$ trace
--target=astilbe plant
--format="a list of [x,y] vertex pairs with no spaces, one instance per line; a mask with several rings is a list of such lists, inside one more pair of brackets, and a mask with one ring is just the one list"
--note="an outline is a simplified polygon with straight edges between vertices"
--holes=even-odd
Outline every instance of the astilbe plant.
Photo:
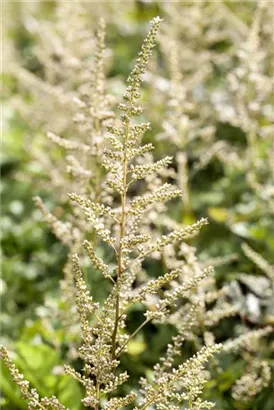
[[[183,218],[188,219],[192,216],[192,186],[199,177],[198,172],[205,169],[212,163],[220,165],[232,184],[234,178],[242,172],[246,175],[246,190],[248,194],[250,189],[263,213],[272,214],[273,204],[273,160],[273,150],[271,134],[272,126],[271,115],[272,81],[273,41],[271,37],[272,29],[272,4],[263,1],[257,3],[250,29],[225,3],[202,2],[186,4],[178,3],[169,3],[163,8],[167,17],[160,39],[161,48],[167,69],[166,76],[160,77],[154,74],[153,83],[158,95],[153,97],[156,104],[165,99],[164,105],[157,111],[161,113],[162,130],[159,134],[159,140],[170,141],[169,152],[175,152],[178,170],[177,177],[179,186],[183,191]],[[221,134],[229,123],[238,134],[242,133],[247,138],[247,145],[233,144]],[[189,18],[179,18],[183,14]],[[180,47],[183,40],[184,48]],[[218,47],[224,42],[223,48]],[[163,108],[165,112],[162,117]]]
[[[233,35],[229,27],[230,18],[225,15],[225,6],[219,9],[210,4],[204,5],[200,3],[187,6],[185,12],[198,20],[197,30],[204,31],[204,43],[200,41],[200,36],[194,33],[192,37],[183,30],[184,24],[190,24],[187,20],[182,23],[177,22],[176,28],[170,27],[171,23],[167,21],[160,39],[164,60],[168,66],[169,86],[166,105],[167,109],[162,122],[163,129],[158,136],[159,140],[169,141],[169,150],[176,152],[177,172],[173,172],[169,177],[175,179],[182,191],[182,207],[180,214],[181,223],[164,216],[157,223],[164,229],[180,229],[186,221],[194,219],[191,207],[189,180],[200,170],[206,167],[213,157],[218,154],[223,146],[223,141],[215,141],[216,121],[212,108],[205,100],[201,101],[192,94],[192,87],[204,86],[206,94],[208,83],[214,64],[222,64],[224,57],[208,50],[208,42],[212,44],[227,38],[233,43],[242,36],[237,31]],[[221,320],[239,313],[239,305],[231,303],[229,299],[229,290],[227,286],[219,288],[212,274],[201,283],[197,292],[192,294],[190,304],[184,304],[177,309],[175,313],[169,316],[168,321],[178,328],[179,332],[183,323],[182,319],[188,311],[191,304],[195,305],[196,309],[192,311],[192,329],[188,328],[188,336],[184,335],[184,339],[193,340],[198,349],[209,337],[214,338],[213,334],[209,333],[210,327],[216,326]],[[173,287],[179,287],[186,279],[202,273],[205,266],[214,265],[218,266],[230,263],[238,257],[234,254],[228,255],[210,260],[206,264],[199,262],[196,253],[196,249],[185,243],[166,246],[158,256],[166,267],[173,269],[183,266],[180,274],[173,283]],[[206,19],[200,18],[204,10],[208,13],[214,13],[218,30],[210,28]],[[197,68],[195,62],[198,57],[189,50],[200,48],[207,64],[201,64],[201,74]],[[176,18],[181,4],[167,6],[167,15]],[[187,47],[180,52],[180,42],[185,34]],[[192,159],[195,154],[195,162],[190,174],[188,164]],[[193,47],[193,41],[198,43]],[[221,23],[225,23],[225,29]],[[183,71],[187,73],[185,78]],[[154,220],[149,216],[150,221]]]
[[[38,29],[37,15],[32,16],[32,26],[28,29],[32,35],[36,34],[36,41],[32,50],[32,57],[40,68],[34,75],[20,55],[13,44],[10,60],[4,70],[16,80],[16,84],[23,98],[17,95],[11,99],[11,104],[19,116],[28,123],[30,136],[35,132],[35,138],[31,141],[26,137],[30,145],[29,154],[32,158],[31,165],[41,170],[47,169],[46,177],[39,178],[39,183],[45,188],[58,190],[58,199],[61,204],[68,202],[67,193],[69,188],[75,192],[93,194],[98,196],[101,185],[97,156],[102,155],[102,133],[104,129],[104,123],[113,116],[111,108],[113,100],[107,93],[105,89],[105,83],[106,61],[108,53],[105,47],[105,24],[103,19],[96,23],[96,29],[89,24],[87,12],[79,2],[71,7],[68,3],[61,2],[57,6],[53,17],[54,21],[42,21],[43,30]],[[92,164],[85,170],[86,162],[93,157]],[[23,15],[21,24],[27,26],[27,18]],[[71,28],[68,33],[64,24],[64,20]],[[54,148],[54,144],[60,147],[59,151]],[[41,135],[37,135],[37,129],[41,131]],[[48,140],[44,138],[44,134],[48,136]],[[27,96],[28,105],[24,100]],[[39,140],[39,144],[33,142]],[[35,110],[36,116],[32,115]]]
[[[212,94],[217,94],[228,71],[233,65],[233,54],[247,29],[223,2],[192,2],[184,4],[180,3],[166,3],[163,8],[166,19],[160,38],[161,49],[167,72],[164,77],[158,78],[155,72],[153,84],[159,83],[155,100],[159,100],[158,93],[165,99],[164,108],[165,113],[162,122],[163,129],[159,135],[159,140],[170,140],[173,149],[176,153],[176,160],[179,171],[177,174],[178,182],[184,193],[183,199],[184,215],[185,220],[191,217],[191,194],[189,184],[200,170],[206,168],[210,162],[224,150],[225,141],[216,139],[217,117],[212,106]],[[192,170],[188,169],[189,163],[195,161]],[[218,48],[221,43],[226,43],[224,50]],[[213,75],[220,80],[212,84]],[[166,83],[161,90],[161,80]],[[184,47],[180,47],[183,42]]]
[[[260,2],[256,5],[250,29],[222,1],[217,4],[204,2],[186,5],[178,4],[168,4],[165,8],[167,16],[172,16],[173,26],[167,21],[160,40],[164,60],[168,68],[169,87],[166,86],[166,109],[162,124],[163,129],[158,135],[159,140],[169,141],[168,148],[170,152],[175,152],[177,169],[175,178],[183,193],[180,220],[184,221],[191,220],[197,208],[195,195],[195,182],[199,182],[199,171],[205,171],[212,163],[221,167],[224,174],[223,182],[210,186],[211,196],[215,189],[222,192],[223,202],[227,201],[229,194],[224,192],[225,184],[233,191],[239,186],[238,179],[240,174],[243,181],[239,202],[248,199],[252,205],[243,207],[238,203],[235,208],[225,210],[228,217],[223,223],[237,235],[237,220],[240,207],[245,217],[254,218],[254,214],[258,215],[263,223],[272,224],[273,165],[273,154],[271,134],[271,87],[272,79],[268,76],[271,70],[272,42],[270,36],[272,20],[267,10],[273,6],[266,2]],[[234,144],[221,135],[222,126],[228,123],[234,127],[234,131],[246,136],[247,144]],[[215,258],[209,262],[218,266],[241,260],[241,254],[233,254]],[[223,41],[227,42],[225,48],[216,54],[214,46]],[[182,7],[190,19],[180,21],[179,7]],[[219,79],[212,84],[212,70],[217,66]],[[246,274],[236,275],[241,283],[247,283]],[[166,249],[170,254],[167,258],[171,261],[175,250]],[[233,298],[233,304],[243,308],[243,304]],[[214,24],[208,24],[208,14],[213,16]],[[210,208],[208,214],[214,218],[215,208]],[[185,39],[183,51],[179,52],[182,39]],[[206,71],[206,75],[199,75],[199,69],[196,65],[201,66],[201,72]],[[192,51],[197,49],[202,52],[198,56]],[[197,64],[200,58],[204,58],[204,64]],[[174,225],[171,220],[165,219],[165,223]],[[198,23],[193,28],[194,18]],[[190,30],[184,30],[186,24]],[[157,75],[153,81],[157,84]],[[272,293],[268,286],[268,294]],[[240,286],[233,283],[239,290]],[[227,287],[227,293],[232,294]],[[218,212],[216,208],[216,221]]]
[[[39,45],[35,49],[35,55],[44,68],[44,79],[33,75],[16,63],[16,57],[12,60],[10,72],[15,75],[22,87],[30,87],[34,109],[40,107],[41,114],[31,119],[31,124],[47,134],[49,141],[43,140],[43,153],[37,153],[37,148],[31,149],[34,164],[39,159],[40,166],[48,170],[47,175],[40,183],[48,191],[54,189],[58,196],[59,203],[62,207],[61,214],[65,213],[64,208],[69,206],[70,212],[65,223],[47,208],[40,197],[36,197],[35,201],[56,237],[70,249],[64,271],[64,277],[61,282],[61,296],[62,308],[51,303],[48,309],[50,318],[58,317],[65,328],[64,334],[74,334],[77,322],[74,306],[74,292],[72,266],[72,255],[74,251],[82,252],[82,243],[87,232],[94,245],[96,240],[92,227],[85,219],[84,215],[72,201],[69,205],[67,192],[71,190],[96,203],[102,200],[111,201],[107,186],[104,186],[103,173],[100,166],[100,162],[105,144],[103,134],[106,130],[105,125],[114,116],[111,107],[113,100],[106,92],[105,87],[106,54],[105,43],[105,20],[100,19],[95,35],[91,36],[87,24],[87,14],[80,4],[73,6],[73,14],[70,5],[59,3],[55,25],[44,23],[47,36],[39,36]],[[64,27],[64,15],[69,19],[72,29],[68,34]],[[29,120],[29,111],[23,109],[22,116]],[[58,145],[59,151],[57,157],[54,145]],[[58,121],[52,120],[58,111]],[[49,327],[52,321],[45,318]],[[91,50],[93,58],[89,61]]]
[[[215,106],[221,120],[241,129],[246,136],[247,146],[242,150],[229,146],[224,151],[224,166],[231,172],[231,165],[240,169],[246,175],[247,189],[251,189],[252,195],[258,203],[258,207],[269,215],[273,215],[273,145],[272,141],[273,113],[271,105],[273,94],[273,46],[272,29],[273,21],[272,17],[273,11],[273,5],[268,2],[263,1],[258,3],[250,29],[238,49],[236,55],[237,60],[236,67],[227,74],[227,88],[228,92],[223,94],[223,100]],[[233,164],[230,164],[230,158]]]
[[67,190],[73,190],[72,199],[70,206],[71,210],[67,222],[63,222],[50,213],[41,198],[37,197],[35,201],[50,226],[56,237],[69,247],[69,254],[64,270],[64,278],[61,282],[62,299],[65,304],[65,308],[61,313],[63,324],[65,319],[67,327],[71,322],[73,310],[74,292],[72,266],[72,256],[75,251],[82,252],[82,243],[87,234],[95,247],[97,238],[91,222],[86,220],[84,215],[75,204],[81,194],[81,203],[91,201],[96,204],[102,201],[110,203],[112,198],[108,194],[108,187],[104,184],[103,173],[100,166],[100,162],[105,144],[103,135],[106,130],[106,123],[110,121],[113,116],[110,106],[110,100],[105,91],[105,45],[104,41],[105,35],[105,24],[102,18],[95,38],[94,59],[90,67],[86,61],[82,73],[82,80],[73,99],[77,109],[74,115],[74,120],[77,125],[75,131],[80,134],[79,142],[69,136],[69,138],[61,137],[52,132],[48,132],[48,136],[51,141],[59,145],[65,158],[67,166],[59,166],[51,175],[51,184],[56,188],[60,188],[63,195],[59,195],[59,200],[65,207],[68,202]]
[[[96,23],[96,30],[88,24],[88,16],[83,6],[79,3],[72,5],[60,1],[54,16],[54,22],[43,22],[47,35],[43,36],[38,32],[38,43],[34,48],[34,55],[43,68],[43,76],[32,75],[22,68],[23,64],[12,60],[11,69],[22,88],[26,87],[31,92],[31,101],[34,110],[41,109],[41,116],[30,116],[29,110],[25,110],[25,114],[28,121],[33,120],[35,127],[46,133],[50,141],[42,147],[48,153],[42,156],[42,166],[48,170],[47,176],[50,180],[49,189],[55,188],[58,192],[58,198],[60,203],[67,203],[67,192],[69,188],[75,192],[88,195],[96,202],[99,195],[104,195],[98,158],[102,155],[102,151],[104,124],[114,116],[111,107],[114,98],[107,94],[105,87],[105,78],[107,51],[105,47],[105,23],[103,19]],[[62,155],[57,157],[53,144],[60,147]],[[34,149],[33,156],[38,155],[41,163],[41,153],[37,154]],[[70,31],[66,31],[66,23],[72,27]],[[21,79],[20,74],[23,69],[25,76]],[[89,169],[85,168],[89,160]],[[56,111],[59,115],[56,121]]]
[[[273,60],[272,17],[273,5],[264,1],[258,3],[249,29],[235,53],[236,65],[227,75],[226,89],[218,103],[216,102],[215,107],[221,122],[231,124],[237,132],[241,131],[246,140],[243,146],[230,143],[226,144],[219,157],[222,162],[226,174],[231,182],[240,175],[244,183],[236,209],[231,211],[228,226],[237,233],[237,221],[242,213],[247,221],[246,226],[251,230],[255,226],[254,215],[257,215],[256,225],[266,224],[271,226],[273,222],[273,139],[272,135],[273,127],[272,110],[271,106],[273,94],[273,79],[271,75],[273,68]],[[263,246],[258,246],[251,235],[247,235],[245,239],[250,239],[249,244],[242,243],[243,254],[254,263],[251,267],[253,273],[255,263],[263,276],[240,273],[236,276],[238,283],[233,281],[230,293],[234,302],[240,305],[241,315],[247,322],[260,324],[264,326],[273,322],[273,267],[259,252],[267,254],[268,240],[264,241]],[[246,297],[242,292],[241,285],[247,286],[248,291]],[[246,208],[247,203],[251,204],[250,209]],[[267,257],[271,259],[271,251]],[[254,245],[259,251],[253,249]]]
[[[149,175],[161,174],[163,168],[168,167],[172,160],[169,156],[155,162],[144,162],[141,158],[154,148],[151,144],[140,145],[142,137],[150,124],[134,120],[143,110],[138,104],[141,83],[155,44],[155,39],[161,20],[158,16],[152,20],[152,24],[135,65],[128,79],[128,85],[119,108],[121,112],[120,120],[107,126],[109,134],[105,136],[110,146],[103,150],[102,164],[106,171],[106,183],[111,200],[107,197],[92,197],[79,193],[69,193],[70,199],[77,204],[85,216],[88,226],[105,243],[116,262],[115,267],[109,265],[96,254],[96,242],[85,239],[83,246],[92,264],[113,287],[102,305],[94,301],[83,278],[81,259],[74,249],[71,258],[75,287],[75,301],[81,329],[81,344],[79,348],[79,355],[83,363],[81,372],[76,371],[72,366],[65,366],[64,371],[82,385],[84,392],[83,405],[96,410],[103,409],[110,410],[121,409],[131,405],[136,410],[156,409],[160,410],[185,408],[194,409],[213,408],[214,404],[202,399],[202,393],[209,374],[204,369],[214,354],[221,351],[236,351],[247,345],[251,346],[261,337],[269,333],[270,327],[247,333],[234,340],[229,340],[222,345],[215,344],[213,335],[203,330],[205,343],[194,356],[177,365],[174,358],[180,356],[182,344],[188,339],[196,338],[192,328],[197,325],[199,318],[209,326],[230,313],[230,308],[224,313],[217,309],[210,315],[204,308],[206,302],[212,302],[223,297],[224,290],[207,292],[201,283],[211,283],[212,268],[208,266],[201,267],[196,261],[192,248],[182,242],[195,236],[207,222],[205,218],[187,227],[177,227],[156,239],[142,222],[146,209],[155,203],[162,202],[181,196],[181,191],[167,182],[153,191],[135,197],[128,194],[137,181],[144,179],[149,182]],[[119,396],[119,386],[127,382],[129,375],[119,370],[121,356],[126,352],[129,341],[148,323],[172,322],[177,313],[179,319],[178,334],[168,346],[166,354],[155,367],[151,379],[141,378],[141,392],[132,391],[124,396]],[[135,281],[143,267],[142,263],[146,257],[161,253],[176,244],[181,245],[181,250],[188,259],[189,271],[185,270],[184,264],[180,260],[175,264],[173,256],[166,264],[168,270],[164,275],[136,287]],[[31,409],[65,409],[56,397],[41,398],[13,365],[5,348],[1,346],[1,355],[13,378]],[[146,308],[143,322],[131,335],[125,332],[128,308],[136,303],[142,303]],[[72,233],[47,213],[47,218],[59,235],[70,240]],[[262,375],[254,390],[256,394],[269,380],[268,364],[263,364],[261,370]],[[244,378],[235,386],[234,395],[239,394]],[[46,214],[41,201],[37,200],[42,211]],[[149,296],[160,294],[155,300]],[[253,377],[253,367],[249,377]]]

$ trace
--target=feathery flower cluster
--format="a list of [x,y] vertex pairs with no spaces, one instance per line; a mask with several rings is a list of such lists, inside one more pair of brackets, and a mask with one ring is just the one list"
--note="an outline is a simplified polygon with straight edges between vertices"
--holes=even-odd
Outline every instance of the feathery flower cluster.
[[160,377],[156,379],[153,385],[149,384],[144,380],[142,380],[142,390],[144,398],[139,406],[133,410],[143,410],[147,408],[151,405],[155,404],[157,410],[164,410],[171,409],[176,410],[180,409],[180,405],[188,403],[189,408],[193,408],[194,403],[196,408],[200,409],[213,407],[207,407],[209,402],[202,402],[199,397],[205,384],[206,380],[201,374],[205,367],[205,363],[216,353],[221,350],[221,345],[216,344],[202,348],[198,353],[183,364],[178,366],[176,370],[173,368],[171,372],[165,371]]
[[[188,227],[164,217],[159,223],[166,233],[158,238],[150,227],[152,221],[151,214],[159,215],[165,202],[186,195],[184,206],[189,209],[187,159],[184,152],[178,159],[181,177],[180,190],[164,180],[167,176],[176,179],[172,166],[173,158],[168,156],[155,162],[150,152],[154,149],[152,143],[141,145],[142,136],[151,126],[147,123],[139,123],[134,118],[142,113],[142,108],[136,103],[140,97],[140,87],[153,50],[161,19],[157,17],[152,20],[151,27],[145,39],[134,68],[128,78],[128,85],[122,101],[118,107],[121,112],[120,119],[114,119],[104,89],[104,44],[105,30],[103,20],[99,24],[92,69],[88,70],[86,64],[82,83],[73,101],[81,113],[75,117],[76,129],[86,136],[80,144],[74,139],[64,138],[52,133],[48,134],[49,139],[73,155],[67,157],[67,169],[75,183],[69,197],[72,204],[72,215],[69,223],[62,223],[49,212],[38,197],[35,201],[58,238],[69,246],[69,257],[62,286],[63,292],[74,298],[81,331],[81,343],[78,349],[78,355],[82,362],[82,367],[78,372],[70,364],[64,367],[65,373],[73,377],[83,387],[84,395],[82,402],[85,407],[93,409],[118,410],[130,404],[136,410],[178,410],[182,407],[192,409],[211,409],[215,404],[202,399],[202,394],[209,375],[205,367],[215,354],[246,348],[252,351],[254,342],[271,332],[271,327],[247,333],[222,345],[215,342],[215,336],[208,328],[215,326],[221,319],[237,314],[238,308],[229,304],[226,286],[218,290],[213,275],[213,267],[198,262],[194,248],[183,242],[194,237],[208,222],[204,217]],[[178,333],[168,345],[165,355],[154,368],[151,378],[141,380],[142,391],[132,392],[120,397],[120,386],[127,382],[129,374],[120,371],[120,358],[127,350],[128,344],[149,322],[173,324]],[[40,399],[36,391],[30,388],[11,362],[6,351],[3,347],[1,354],[24,398],[28,399],[30,408],[65,410],[55,397]],[[101,273],[113,286],[105,301],[100,304],[93,300],[82,272],[82,248],[84,248],[93,268]],[[175,131],[178,124],[184,140],[181,103],[187,103],[175,86],[182,80],[178,66],[178,53],[173,53],[171,69],[174,83],[170,97],[170,116],[175,104],[177,113],[171,122]],[[255,381],[252,395],[259,392],[270,380],[268,363],[263,362],[260,367],[252,368],[248,377],[243,376],[235,385],[233,394],[236,398],[243,390],[243,383]],[[128,310],[135,303],[142,303],[146,309],[143,322],[133,333],[127,334],[126,321]],[[159,256],[163,259],[166,269],[163,275],[143,283],[147,278],[142,265],[145,258]],[[181,356],[184,341],[192,341],[198,352],[183,363],[175,361]],[[200,170],[224,147],[217,142],[195,167],[196,171]],[[114,263],[109,264],[97,254],[98,240],[105,243]],[[245,253],[270,276],[270,267],[245,247]],[[138,189],[140,179],[148,189],[142,195],[132,194],[130,188]],[[211,136],[211,129],[200,132],[205,139]],[[87,72],[91,77],[91,81],[87,79]],[[186,147],[186,140],[181,146]],[[100,164],[105,170],[101,171]]]
[[271,380],[271,369],[266,361],[253,360],[246,370],[246,371],[241,378],[237,380],[232,390],[232,395],[235,400],[243,402],[250,402],[263,388],[268,386],[268,385]]

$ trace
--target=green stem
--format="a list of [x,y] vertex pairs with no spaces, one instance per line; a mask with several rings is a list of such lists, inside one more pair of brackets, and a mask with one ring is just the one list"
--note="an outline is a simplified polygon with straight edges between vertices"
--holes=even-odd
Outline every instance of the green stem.
[[116,356],[117,358],[120,355],[124,348],[135,335],[152,319],[148,318],[134,331],[134,332],[120,348]]
[[[117,276],[117,286],[119,287],[119,279],[122,273],[123,268],[122,265],[122,240],[124,235],[125,227],[125,220],[126,198],[127,186],[126,188],[127,182],[127,146],[129,134],[129,120],[126,125],[125,132],[124,148],[123,165],[122,190],[121,200],[121,204],[122,208],[121,213],[120,229],[119,246],[117,260],[118,267]],[[119,288],[117,289],[116,303],[115,310],[115,320],[113,333],[112,338],[112,359],[114,360],[115,358],[116,340],[118,328],[119,318],[120,299]]]

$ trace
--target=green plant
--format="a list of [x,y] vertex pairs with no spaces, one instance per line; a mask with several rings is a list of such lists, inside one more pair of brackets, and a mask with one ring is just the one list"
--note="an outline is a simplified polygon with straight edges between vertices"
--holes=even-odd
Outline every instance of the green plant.
[[[108,195],[100,199],[74,193],[68,195],[80,208],[93,232],[105,243],[114,263],[108,264],[97,255],[97,241],[86,239],[83,244],[91,263],[112,286],[108,296],[101,305],[94,301],[83,278],[80,259],[76,252],[80,242],[77,237],[77,247],[72,246],[70,258],[75,284],[74,295],[81,329],[81,344],[78,350],[82,365],[81,371],[77,371],[71,366],[64,366],[65,373],[71,376],[82,386],[84,397],[81,401],[87,408],[113,410],[131,405],[140,410],[155,408],[159,410],[187,408],[192,409],[212,408],[215,404],[203,399],[202,394],[209,377],[204,368],[215,353],[238,351],[246,345],[253,350],[259,338],[268,334],[272,328],[255,330],[223,343],[215,343],[213,334],[206,331],[206,326],[210,326],[234,312],[234,307],[227,306],[223,297],[225,293],[223,289],[217,291],[211,283],[212,268],[208,266],[202,268],[195,260],[195,253],[188,245],[180,247],[187,261],[187,269],[174,253],[166,265],[168,269],[163,275],[140,284],[140,274],[145,271],[144,262],[148,257],[160,255],[166,249],[194,237],[207,222],[205,218],[189,226],[172,229],[170,223],[165,228],[167,233],[157,237],[155,231],[149,228],[151,218],[147,208],[181,196],[181,191],[167,182],[161,184],[161,180],[170,174],[162,171],[172,163],[172,158],[168,156],[155,162],[146,154],[154,148],[151,143],[141,145],[142,135],[150,128],[149,124],[133,120],[142,113],[142,108],[137,104],[140,97],[140,86],[155,44],[155,37],[162,19],[155,17],[135,65],[128,79],[128,85],[122,101],[118,107],[122,113],[119,120],[107,124],[109,146],[100,155],[106,173],[105,177]],[[148,323],[173,322],[178,314],[180,318],[180,325],[176,324],[178,333],[168,346],[166,354],[153,369],[150,377],[141,379],[141,390],[137,392],[129,390],[126,394],[120,394],[120,386],[126,384],[129,374],[120,371],[120,362],[129,344]],[[13,378],[31,409],[66,409],[55,396],[40,398],[38,391],[30,386],[10,360],[7,350],[2,346],[1,355]],[[58,236],[70,245],[77,231],[69,229],[70,225],[62,223],[46,211],[41,201],[37,198],[37,203]],[[128,309],[135,304],[143,304],[146,309],[143,322],[130,335],[125,331]],[[186,340],[195,340],[199,352],[184,361],[180,361],[181,347]],[[264,361],[262,372],[262,382],[257,384],[256,392],[260,391],[270,379],[269,365]],[[150,183],[149,191],[138,196],[135,192],[136,183],[142,180]],[[200,327],[204,339],[201,346],[193,328]],[[208,313],[204,308],[206,303],[212,303],[217,300],[216,306]],[[241,388],[243,377],[233,390],[236,396]],[[151,183],[150,177],[158,175],[156,185]],[[253,381],[255,368],[255,363],[250,374]],[[54,140],[63,143],[61,138],[52,136]],[[177,268],[168,268],[175,263]],[[225,312],[219,311],[225,305]]]

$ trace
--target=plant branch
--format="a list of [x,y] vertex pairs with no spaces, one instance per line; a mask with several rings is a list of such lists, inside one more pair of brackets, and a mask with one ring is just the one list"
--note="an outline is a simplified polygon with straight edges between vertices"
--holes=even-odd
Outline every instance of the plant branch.
[[129,342],[130,340],[134,338],[139,331],[147,324],[151,321],[151,318],[147,318],[131,335],[127,340],[120,348],[116,356],[117,358],[120,355],[124,348]]
[[122,190],[121,201],[121,208],[122,206],[121,215],[120,229],[119,246],[117,258],[118,269],[117,276],[117,287],[118,285],[117,291],[115,311],[115,320],[113,333],[112,338],[112,359],[114,360],[115,358],[116,340],[118,328],[119,318],[120,299],[119,288],[119,279],[121,275],[123,270],[122,261],[122,240],[124,235],[126,216],[125,210],[126,206],[127,178],[127,145],[129,133],[129,119],[126,124],[125,131],[124,149],[123,164]]

